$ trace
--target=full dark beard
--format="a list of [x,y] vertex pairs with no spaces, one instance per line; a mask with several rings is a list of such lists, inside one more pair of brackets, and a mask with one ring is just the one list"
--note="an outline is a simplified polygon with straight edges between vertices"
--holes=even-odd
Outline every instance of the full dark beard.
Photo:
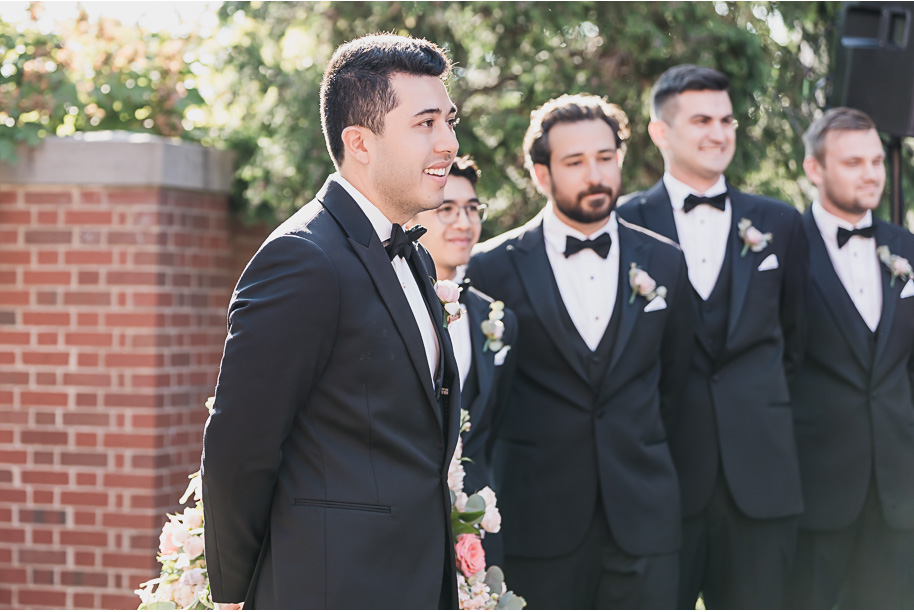
[[[596,185],[578,194],[572,203],[566,199],[557,197],[553,194],[555,205],[565,216],[579,223],[593,223],[607,219],[615,208],[618,197],[611,187],[604,185]],[[585,207],[583,201],[586,196],[603,194],[609,199],[609,205],[593,209]]]

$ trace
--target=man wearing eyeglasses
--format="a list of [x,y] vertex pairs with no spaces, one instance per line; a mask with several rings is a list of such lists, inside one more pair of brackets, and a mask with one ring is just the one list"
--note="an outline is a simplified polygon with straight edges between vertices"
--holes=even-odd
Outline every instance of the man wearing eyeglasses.
[[[489,467],[494,436],[490,435],[498,426],[502,418],[506,391],[510,384],[515,363],[511,349],[517,333],[516,317],[510,310],[502,309],[488,296],[473,287],[463,273],[472,250],[480,238],[482,223],[486,217],[486,205],[479,201],[476,190],[478,170],[473,160],[466,156],[456,159],[451,167],[444,190],[443,203],[439,208],[419,213],[410,221],[428,229],[419,241],[433,257],[438,279],[448,279],[460,284],[462,288],[459,299],[465,315],[450,324],[448,330],[453,344],[461,386],[461,407],[469,412],[471,429],[463,435],[463,456],[471,459],[463,464],[465,472],[464,491],[471,494],[487,487],[493,488],[493,479]],[[487,533],[483,542],[488,565],[501,565],[503,557],[500,534]]]

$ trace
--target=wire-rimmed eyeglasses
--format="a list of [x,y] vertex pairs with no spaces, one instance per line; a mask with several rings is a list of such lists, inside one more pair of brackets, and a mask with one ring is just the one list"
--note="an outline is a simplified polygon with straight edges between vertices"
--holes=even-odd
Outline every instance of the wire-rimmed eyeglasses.
[[435,211],[440,222],[446,225],[450,225],[456,222],[461,211],[467,215],[469,222],[474,223],[481,223],[487,219],[487,205],[484,203],[471,203],[471,204],[460,206],[453,204],[443,204],[439,207]]

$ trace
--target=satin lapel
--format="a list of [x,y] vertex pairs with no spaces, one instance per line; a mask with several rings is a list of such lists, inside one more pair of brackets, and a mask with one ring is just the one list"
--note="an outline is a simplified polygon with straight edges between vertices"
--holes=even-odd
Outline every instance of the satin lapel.
[[[742,218],[747,218],[763,233],[768,231],[758,213],[754,204],[746,200],[743,194],[728,185],[728,193],[732,209],[731,228],[731,234],[728,238],[729,244],[729,251],[728,255],[731,259],[731,284],[730,307],[728,315],[728,322],[727,345],[737,329],[744,306],[750,283],[762,258],[767,257],[769,253],[768,248],[757,254],[750,249],[746,252],[745,256],[740,256],[744,245],[739,235],[738,224]],[[779,236],[773,236],[773,240],[778,240]]]
[[[891,286],[891,274],[885,265],[880,262],[883,297],[882,308],[878,330],[876,345],[875,363],[880,363],[882,354],[890,337],[897,304],[900,298],[900,294],[905,284],[902,280],[896,279],[894,287]],[[876,227],[876,241],[878,246],[888,246],[891,253],[898,254],[901,249],[901,243],[900,236],[892,236],[884,222],[875,219]]]
[[476,377],[478,392],[468,409],[476,421],[481,422],[480,416],[487,404],[487,400],[494,376],[494,352],[490,350],[483,351],[486,339],[480,327],[483,320],[488,319],[488,303],[473,296],[468,296],[466,302],[471,341],[473,365],[472,370]]
[[554,280],[551,266],[546,252],[541,220],[536,226],[526,233],[514,248],[509,247],[509,251],[532,308],[540,322],[566,360],[585,381],[589,379],[582,363],[575,353],[568,339],[562,332],[558,322],[560,318],[561,298]]
[[803,223],[810,249],[810,270],[814,285],[837,323],[836,326],[845,338],[855,357],[863,368],[867,368],[869,363],[869,341],[863,334],[860,325],[847,324],[860,316],[835,270],[820,231],[811,212],[811,208],[807,208],[803,216]]
[[679,240],[670,199],[662,180],[642,195],[640,201],[645,227],[679,244]]
[[434,409],[437,420],[441,424],[441,415],[435,398],[423,342],[410,306],[378,236],[365,215],[344,189],[336,183],[325,185],[326,191],[322,200],[323,205],[340,224],[346,233],[353,250],[367,270],[405,345],[408,355],[417,375],[421,380],[430,404]]
[[[431,275],[424,261],[415,251],[417,247],[413,245],[414,254],[411,260],[415,266],[414,275],[422,292],[438,338],[439,354],[439,370],[443,377],[445,369],[445,342],[450,343],[450,337],[444,326],[444,315],[441,303],[435,292]],[[437,381],[439,372],[435,372],[435,378]]]
[[650,258],[652,250],[646,241],[642,239],[636,232],[627,228],[621,221],[618,227],[620,250],[620,280],[621,300],[616,302],[621,309],[618,332],[614,345],[608,369],[610,374],[622,356],[636,325],[639,315],[643,310],[647,303],[645,299],[640,297],[631,300],[633,290],[629,281],[629,270],[633,262],[641,269],[650,274]]

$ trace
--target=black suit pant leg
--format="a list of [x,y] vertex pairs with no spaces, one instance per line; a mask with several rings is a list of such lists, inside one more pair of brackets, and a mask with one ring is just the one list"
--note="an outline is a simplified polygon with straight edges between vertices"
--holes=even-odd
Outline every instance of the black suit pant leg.
[[680,556],[680,581],[677,609],[694,609],[700,595],[707,609],[777,609],[783,606],[788,573],[794,556],[797,534],[797,517],[760,520],[749,518],[736,505],[723,478],[719,478],[709,503],[699,514],[685,519],[683,527],[683,545]]
[[875,485],[871,484],[861,515],[848,528],[828,531],[800,530],[796,560],[792,571],[787,603],[792,609],[914,609],[914,530],[895,530],[886,523]]
[[505,577],[508,588],[526,599],[529,609],[671,609],[675,602],[678,579],[678,553],[650,556],[633,556],[621,549],[611,534],[602,510],[599,506],[587,535],[579,547],[567,555],[549,558],[530,558],[505,555]]

